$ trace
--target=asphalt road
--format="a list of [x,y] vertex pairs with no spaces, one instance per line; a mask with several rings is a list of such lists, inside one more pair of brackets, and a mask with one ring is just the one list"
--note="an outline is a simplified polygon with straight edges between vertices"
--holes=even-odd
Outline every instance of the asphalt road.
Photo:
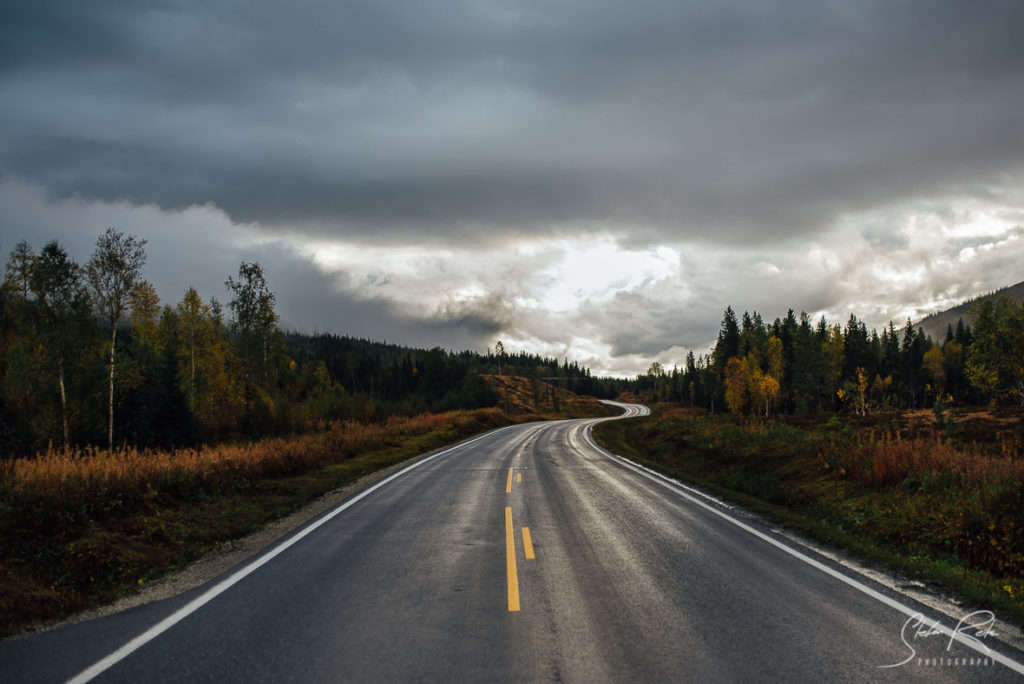
[[[756,519],[599,450],[588,435],[593,419],[514,426],[498,430],[420,461],[339,506],[245,564],[186,594],[103,618],[0,643],[0,682],[104,681],[110,682],[455,681],[809,681],[1024,681],[1023,656],[987,632],[986,614],[969,617],[970,630],[783,537]],[[628,415],[647,411],[634,405]]]

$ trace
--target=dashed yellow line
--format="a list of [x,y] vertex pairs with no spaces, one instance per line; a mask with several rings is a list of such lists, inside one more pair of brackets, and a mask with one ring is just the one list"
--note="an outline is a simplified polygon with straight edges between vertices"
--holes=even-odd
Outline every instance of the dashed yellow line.
[[522,481],[522,473],[517,473],[516,476],[516,481],[517,483],[521,483]]
[[526,559],[535,559],[535,556],[530,532],[528,527],[523,527],[522,532],[525,555]]
[[506,488],[506,494],[511,492],[513,476],[514,469],[509,467]]
[[511,507],[506,507],[505,511],[506,533],[507,586],[508,598],[508,609],[511,613],[520,611],[519,591],[515,552],[514,529],[512,519],[512,511]]

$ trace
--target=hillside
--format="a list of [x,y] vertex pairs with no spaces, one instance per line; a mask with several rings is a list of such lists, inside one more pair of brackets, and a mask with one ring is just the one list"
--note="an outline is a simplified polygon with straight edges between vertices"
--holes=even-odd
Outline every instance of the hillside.
[[498,407],[513,415],[535,414],[540,415],[559,414],[563,413],[578,417],[607,415],[610,411],[595,398],[590,396],[583,396],[540,380],[517,376],[488,374],[481,376],[499,397]]
[[945,337],[948,327],[952,326],[955,330],[959,318],[963,318],[965,324],[972,325],[974,318],[971,311],[978,303],[1004,295],[1008,296],[1019,302],[1024,302],[1024,281],[994,292],[970,299],[959,305],[938,313],[927,316],[915,324],[934,340],[941,341]]

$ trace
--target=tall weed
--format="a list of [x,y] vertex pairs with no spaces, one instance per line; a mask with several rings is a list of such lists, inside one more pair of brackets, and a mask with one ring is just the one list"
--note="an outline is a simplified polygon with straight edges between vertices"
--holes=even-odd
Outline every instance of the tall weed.
[[0,493],[4,502],[0,511],[0,534],[18,528],[46,534],[131,511],[146,503],[166,499],[200,500],[245,488],[262,479],[292,475],[345,460],[359,453],[393,446],[411,437],[441,430],[463,433],[468,426],[489,427],[502,423],[501,413],[495,408],[391,418],[383,423],[332,422],[323,432],[288,438],[271,438],[248,444],[222,445],[172,451],[141,450],[129,447],[107,450],[92,447],[67,451],[52,449],[36,457],[7,461],[0,470]]

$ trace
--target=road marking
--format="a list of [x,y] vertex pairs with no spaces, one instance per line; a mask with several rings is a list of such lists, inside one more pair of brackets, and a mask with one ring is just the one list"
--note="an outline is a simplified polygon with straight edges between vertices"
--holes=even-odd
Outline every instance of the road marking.
[[509,467],[506,488],[506,494],[511,492],[513,476],[514,469]]
[[521,472],[516,474],[516,481],[517,483],[521,483],[522,481],[522,474]]
[[526,559],[535,559],[535,556],[530,532],[528,527],[523,527],[522,532],[525,555]]
[[426,457],[402,469],[344,502],[294,535],[208,590],[104,658],[69,680],[67,684],[83,684],[90,681],[126,658],[143,646],[171,628],[283,552],[339,514],[384,486],[411,471],[439,457],[516,426],[507,426],[452,446],[431,456]]
[[[583,439],[594,449],[610,460],[656,483],[773,546],[898,611],[909,617],[917,617],[921,612],[883,594],[861,582],[838,571],[765,534],[698,498],[704,494],[698,490],[671,479],[657,472],[608,451],[596,443],[591,434],[592,423],[583,428]],[[930,627],[984,656],[990,657],[1019,674],[1024,674],[1024,665],[986,646],[963,628],[954,630],[936,621]]]
[[521,457],[521,452],[518,452],[516,455],[517,458]]
[[520,606],[518,580],[516,562],[514,532],[511,507],[506,507],[505,512],[506,534],[507,587],[508,599],[508,609],[511,613],[520,611]]

